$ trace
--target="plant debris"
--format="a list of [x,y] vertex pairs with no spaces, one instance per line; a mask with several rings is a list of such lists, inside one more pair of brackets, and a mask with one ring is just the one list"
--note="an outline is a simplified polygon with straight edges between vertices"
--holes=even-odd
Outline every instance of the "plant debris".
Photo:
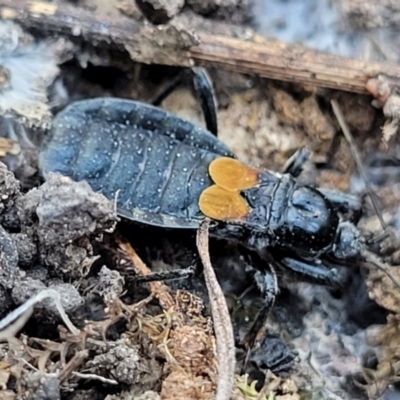
[[[56,111],[74,99],[115,96],[150,102],[163,88],[178,82],[184,69],[154,65],[169,59],[171,65],[188,65],[189,50],[202,43],[196,29],[202,20],[205,31],[234,32],[232,39],[240,38],[252,44],[266,43],[245,25],[251,20],[251,2],[232,0],[169,2],[147,0],[138,2],[89,0],[70,1],[60,0],[56,5],[35,1],[37,20],[29,13],[29,34],[10,21],[0,23],[0,161],[0,198],[0,399],[61,399],[211,400],[219,396],[236,400],[367,399],[398,397],[400,369],[399,339],[399,233],[400,176],[397,93],[392,81],[372,73],[366,87],[374,97],[313,87],[308,84],[286,83],[214,69],[209,71],[215,84],[218,103],[219,136],[244,163],[280,172],[294,152],[305,146],[313,153],[298,180],[302,183],[348,191],[363,199],[363,211],[359,226],[372,243],[382,232],[346,141],[341,134],[330,104],[332,99],[342,106],[343,117],[353,134],[367,176],[392,235],[376,243],[376,259],[337,268],[345,281],[342,291],[302,282],[286,273],[279,277],[280,293],[264,327],[265,335],[251,354],[243,376],[239,372],[247,353],[242,341],[258,314],[262,299],[253,284],[254,268],[246,262],[237,244],[210,238],[209,257],[203,270],[196,267],[196,233],[167,230],[119,220],[113,202],[94,192],[89,186],[54,173],[44,183],[37,168],[37,149]],[[187,87],[179,87],[161,106],[204,126],[197,99]],[[368,2],[340,1],[346,15],[364,27],[390,24],[369,13]],[[71,20],[75,27],[68,40],[57,38],[54,28],[42,31],[33,21],[59,21],[61,9],[65,25],[56,26],[60,35]],[[85,17],[94,11],[113,20],[113,25],[78,25],[78,15]],[[127,25],[141,28],[141,42],[118,43]],[[182,269],[190,271],[175,280],[153,280],[157,275]],[[207,291],[211,264],[223,292]],[[224,25],[216,20],[243,24],[235,30]],[[390,3],[372,9],[388,13]],[[208,238],[201,245],[208,254]],[[160,11],[143,10],[149,4]],[[119,37],[110,36],[117,25]],[[2,15],[16,10],[1,8]]]

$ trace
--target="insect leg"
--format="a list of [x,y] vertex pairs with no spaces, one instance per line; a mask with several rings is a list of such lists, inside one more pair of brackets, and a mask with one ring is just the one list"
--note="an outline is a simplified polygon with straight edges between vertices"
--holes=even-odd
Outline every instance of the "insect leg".
[[192,69],[193,81],[194,87],[200,103],[204,116],[206,124],[207,130],[214,134],[216,137],[218,134],[217,111],[217,105],[213,85],[210,77],[204,68],[198,67],[193,67]]
[[279,335],[273,334],[266,334],[260,341],[260,346],[254,349],[251,356],[250,361],[256,365],[260,369],[264,370],[269,369],[275,374],[289,373],[293,365],[296,355],[287,344]]
[[277,278],[273,267],[259,256],[260,255],[243,248],[242,254],[249,265],[256,270],[254,277],[256,284],[262,295],[263,299],[263,305],[249,330],[244,338],[243,343],[247,349],[247,354],[242,367],[242,372],[244,372],[256,343],[261,343],[265,335],[266,323],[269,313],[274,303],[278,291]]
[[[207,130],[217,136],[218,132],[217,113],[217,106],[212,81],[205,69],[201,67],[193,67],[191,70],[193,85],[203,113],[206,124]],[[159,106],[169,95],[186,82],[187,75],[175,77],[167,87],[162,90],[152,102],[153,106]]]
[[146,283],[156,281],[161,281],[181,279],[186,279],[192,276],[196,272],[197,268],[197,258],[193,263],[186,268],[183,268],[170,271],[157,272],[147,275],[134,277],[135,283]]
[[278,292],[277,279],[274,269],[270,266],[266,270],[264,264],[264,272],[257,271],[254,276],[257,286],[261,293],[263,298],[263,305],[258,314],[252,326],[246,336],[245,341],[250,349],[253,348],[255,343],[262,338],[264,334],[264,330],[269,313],[275,301],[276,296]]
[[298,149],[287,161],[284,166],[283,171],[284,174],[289,174],[295,178],[299,176],[302,171],[303,167],[305,163],[308,159],[310,155],[310,151],[306,148],[305,147]]
[[254,346],[254,344],[260,335],[260,331],[265,325],[269,313],[275,301],[275,298],[278,292],[277,278],[274,270],[272,266],[260,257],[258,253],[245,249],[242,254],[249,265],[256,270],[254,277],[257,286],[262,295],[263,301],[263,305],[257,316],[244,341],[250,349]]
[[180,86],[184,83],[184,79],[183,81],[181,74],[177,76],[161,91],[151,103],[155,106],[160,106],[163,101]]
[[280,264],[284,267],[291,270],[293,272],[300,275],[304,278],[306,278],[302,280],[309,281],[315,283],[336,287],[340,286],[340,281],[335,268],[330,269],[321,264],[315,263],[313,264],[308,262],[302,261],[292,258],[284,258],[280,260]]

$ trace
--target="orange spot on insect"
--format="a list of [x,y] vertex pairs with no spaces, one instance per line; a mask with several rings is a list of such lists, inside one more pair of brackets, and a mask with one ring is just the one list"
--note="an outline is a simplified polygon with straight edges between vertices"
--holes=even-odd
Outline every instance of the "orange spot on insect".
[[199,208],[204,215],[210,218],[223,221],[234,221],[243,220],[248,214],[250,210],[244,198],[237,192],[229,191],[217,185],[213,185],[204,190],[200,196],[199,201]]
[[260,183],[259,176],[260,171],[254,168],[248,166],[235,159],[227,157],[221,157],[212,161],[209,166],[209,172],[212,179],[217,185],[229,191],[238,191],[250,188]]

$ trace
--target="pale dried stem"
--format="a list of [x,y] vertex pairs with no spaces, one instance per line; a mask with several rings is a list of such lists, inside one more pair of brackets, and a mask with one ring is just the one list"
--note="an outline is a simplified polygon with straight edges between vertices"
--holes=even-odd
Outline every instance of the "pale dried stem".
[[234,383],[235,363],[235,347],[233,330],[227,305],[223,292],[217,280],[213,267],[212,267],[209,253],[208,238],[209,220],[207,219],[200,225],[197,236],[197,245],[200,257],[203,263],[205,280],[210,300],[211,309],[216,340],[218,360],[218,376],[216,400],[229,400],[231,397]]

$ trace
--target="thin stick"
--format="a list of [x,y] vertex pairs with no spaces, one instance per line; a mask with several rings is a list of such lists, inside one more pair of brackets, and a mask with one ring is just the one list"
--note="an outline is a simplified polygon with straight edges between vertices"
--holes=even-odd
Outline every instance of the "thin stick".
[[380,222],[382,229],[386,231],[386,224],[383,219],[382,215],[377,204],[375,194],[372,189],[370,185],[366,175],[356,146],[354,142],[354,139],[346,122],[339,106],[336,100],[331,99],[331,104],[335,115],[346,139],[349,144],[351,151],[357,166],[359,172],[363,180],[366,187],[367,192],[370,198],[375,212]]
[[100,381],[100,382],[112,385],[118,385],[118,383],[116,380],[112,379],[105,378],[101,376],[94,374],[87,374],[76,372],[72,372],[72,375],[77,377],[81,379],[96,380]]
[[208,244],[208,237],[209,221],[207,218],[200,226],[197,235],[197,245],[200,257],[203,263],[205,280],[209,295],[216,339],[218,358],[218,376],[217,391],[215,400],[230,400],[234,383],[235,363],[235,349],[233,329],[224,295],[218,282],[210,260]]

